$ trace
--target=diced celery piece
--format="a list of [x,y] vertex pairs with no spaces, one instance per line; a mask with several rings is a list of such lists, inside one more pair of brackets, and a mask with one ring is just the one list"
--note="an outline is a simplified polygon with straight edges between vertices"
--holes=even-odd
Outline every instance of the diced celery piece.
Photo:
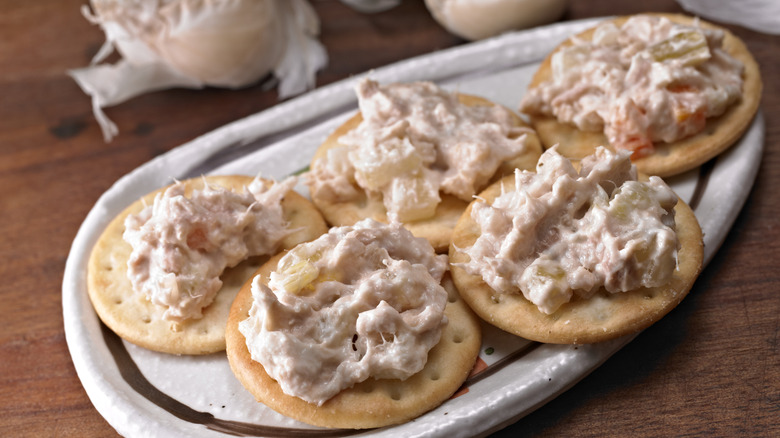
[[635,250],[633,254],[635,259],[638,263],[643,265],[652,260],[650,259],[653,254],[653,247],[655,244],[655,235],[650,235],[650,240],[641,243]]
[[374,147],[362,147],[355,150],[352,156],[352,161],[356,171],[357,180],[365,189],[377,191],[399,176],[415,172],[422,167],[422,157],[408,139],[393,139],[379,143]]
[[298,294],[305,289],[311,289],[310,285],[316,280],[319,275],[319,269],[307,259],[300,259],[284,269],[279,273],[282,275],[281,282],[282,286],[287,293]]
[[415,174],[396,178],[383,192],[383,201],[388,211],[396,214],[398,220],[405,222],[423,219],[432,217],[440,200],[438,185],[424,177],[424,172],[419,172]]
[[553,79],[557,81],[563,79],[567,73],[571,71],[586,60],[591,49],[590,47],[579,45],[572,45],[564,48],[556,52],[551,59],[551,63]]
[[[561,280],[565,278],[565,273],[560,266],[548,266],[536,265],[534,275],[556,281]],[[553,269],[547,269],[551,267]]]
[[520,287],[525,297],[538,306],[540,310],[548,314],[553,312],[570,299],[571,291],[568,282],[566,278],[566,274],[561,265],[556,261],[547,259],[546,260],[538,259],[526,268],[523,273],[520,282]]
[[703,33],[699,30],[693,30],[681,32],[666,39],[647,48],[647,51],[656,62],[663,62],[671,60],[676,60],[687,66],[696,66],[710,59],[711,55],[706,39]]
[[623,185],[610,202],[609,207],[609,211],[617,218],[623,220],[628,219],[633,210],[644,210],[650,208],[653,203],[653,199],[650,194],[650,189],[644,184],[636,182],[628,182]]
[[592,40],[593,43],[600,46],[617,45],[619,41],[620,30],[613,22],[606,22],[595,29]]

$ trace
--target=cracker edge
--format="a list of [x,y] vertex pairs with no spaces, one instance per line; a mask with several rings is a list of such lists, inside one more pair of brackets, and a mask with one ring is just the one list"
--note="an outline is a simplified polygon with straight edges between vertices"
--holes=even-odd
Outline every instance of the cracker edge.
[[[728,149],[735,144],[749,127],[759,108],[763,86],[759,66],[743,41],[727,29],[704,20],[699,19],[699,24],[703,27],[724,31],[724,46],[729,54],[742,62],[745,68],[742,98],[736,103],[731,105],[725,113],[717,117],[708,119],[705,128],[699,133],[672,143],[655,143],[656,150],[652,155],[632,160],[643,174],[665,177],[673,176],[697,167]],[[569,158],[580,159],[590,154],[597,145],[611,147],[603,132],[580,131],[572,125],[561,123],[552,117],[529,114],[529,119],[546,149],[560,142],[560,152]],[[551,76],[551,58],[554,53],[573,43],[570,37],[557,47],[545,58],[529,84],[529,88],[536,86]],[[656,13],[638,14],[669,18],[673,22],[686,25],[693,25],[696,18],[682,14]],[[597,25],[575,36],[579,38],[590,39]],[[609,20],[619,25],[633,16],[620,16]],[[714,137],[719,141],[711,141]]]
[[[404,226],[416,236],[427,238],[438,254],[446,252],[450,242],[452,230],[468,203],[454,196],[440,193],[442,201],[437,207],[433,217],[421,220],[405,222]],[[361,195],[360,199],[348,202],[328,202],[312,195],[312,200],[330,225],[339,226],[352,225],[364,218],[371,218],[380,222],[388,223],[387,213],[381,199],[371,199],[364,190],[356,186],[356,188]],[[536,133],[529,134],[528,146],[524,152],[516,157],[502,163],[486,186],[511,173],[516,168],[528,170],[534,169],[537,161],[542,152],[542,145]],[[315,169],[318,161],[326,156],[327,150],[340,146],[339,138],[359,126],[363,119],[359,111],[335,129],[317,149],[310,163],[310,168]],[[458,93],[458,98],[461,103],[472,106],[502,106],[480,96]],[[517,127],[532,128],[516,112],[504,107],[511,115]]]
[[[227,355],[232,370],[237,379],[257,400],[280,414],[311,425],[330,428],[363,429],[382,427],[404,423],[420,416],[444,403],[460,388],[473,368],[481,348],[481,328],[479,320],[458,294],[448,275],[441,281],[449,295],[445,313],[449,321],[442,332],[442,339],[429,353],[429,359],[424,369],[404,381],[393,379],[369,379],[339,393],[319,407],[296,397],[283,393],[279,384],[268,375],[261,364],[252,360],[248,351],[244,337],[238,329],[238,323],[247,318],[252,304],[251,291],[251,279],[244,286],[233,303],[226,331]],[[256,273],[267,280],[269,274],[275,267],[283,254],[279,254],[262,266]],[[403,409],[394,398],[408,392],[412,388],[414,408]],[[460,342],[441,343],[446,339],[451,340],[460,337]],[[462,327],[455,328],[452,323],[460,320]],[[373,398],[365,399],[370,392]]]
[[[527,339],[545,343],[562,344],[586,344],[606,341],[643,330],[659,320],[679,304],[691,289],[702,268],[703,258],[703,247],[702,232],[694,213],[687,204],[678,198],[678,203],[675,208],[675,218],[680,246],[678,253],[678,267],[669,285],[656,288],[646,288],[612,295],[602,288],[596,295],[621,300],[631,300],[631,305],[646,308],[643,312],[636,312],[617,328],[598,326],[588,323],[583,330],[571,330],[572,314],[586,313],[588,300],[574,299],[551,315],[544,314],[521,294],[504,295],[500,304],[495,303],[491,297],[500,296],[479,277],[468,273],[462,268],[452,265],[468,261],[468,256],[456,249],[470,247],[477,238],[478,226],[471,218],[471,209],[478,199],[471,203],[456,227],[449,254],[453,279],[462,297],[483,320],[505,331]],[[514,183],[513,177],[508,177],[483,191],[480,197],[491,203],[500,192],[501,184],[513,191]],[[661,305],[647,305],[660,300]],[[579,321],[584,325],[588,321]]]
[[[225,282],[212,303],[204,309],[204,318],[185,321],[179,324],[180,331],[170,331],[171,321],[162,321],[163,310],[132,291],[132,287],[125,275],[121,277],[121,284],[123,302],[130,300],[135,301],[132,305],[134,310],[148,310],[140,312],[149,314],[151,322],[162,326],[172,334],[164,339],[157,336],[150,337],[142,320],[141,330],[121,312],[116,311],[111,298],[106,295],[109,281],[103,273],[108,259],[114,258],[117,254],[130,253],[130,246],[121,238],[124,228],[124,220],[130,214],[135,214],[142,210],[145,202],[151,205],[155,196],[173,185],[168,185],[147,194],[132,203],[110,221],[94,245],[87,263],[87,291],[92,305],[101,321],[116,334],[129,342],[150,350],[177,355],[203,355],[225,350],[224,325],[234,297],[241,288]],[[289,190],[282,202],[286,220],[291,222],[302,215],[306,217],[307,227],[285,237],[280,245],[284,248],[289,248],[300,242],[313,239],[328,231],[325,221],[311,202],[293,190]],[[224,176],[205,176],[208,183],[231,189],[241,188],[251,183],[256,178],[244,175],[228,175]],[[241,271],[253,272],[262,258],[253,257],[226,271],[223,276],[247,275]],[[205,341],[194,333],[205,325],[217,330],[216,337],[212,336]],[[187,185],[187,193],[203,187],[203,176],[182,181]],[[125,258],[109,263],[127,263]],[[163,327],[152,329],[159,332]],[[215,312],[225,314],[215,316]]]

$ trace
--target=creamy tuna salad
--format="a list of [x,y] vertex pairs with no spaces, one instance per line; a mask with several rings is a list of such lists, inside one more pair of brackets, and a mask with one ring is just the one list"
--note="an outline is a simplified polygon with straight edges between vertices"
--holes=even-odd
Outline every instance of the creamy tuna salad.
[[165,308],[163,319],[178,322],[202,317],[202,310],[211,303],[223,284],[219,277],[227,267],[232,267],[251,256],[275,253],[281,239],[289,234],[280,203],[285,195],[295,184],[294,178],[267,187],[261,180],[257,179],[240,193],[206,183],[203,190],[194,190],[190,196],[185,196],[185,184],[178,183],[158,194],[151,205],[146,206],[141,212],[127,217],[123,237],[133,248],[128,261],[128,276],[135,291],[143,294],[153,303]]
[[268,375],[277,381],[285,393],[320,405],[341,391],[369,378],[405,379],[420,371],[426,363],[429,350],[439,342],[443,325],[447,322],[444,312],[448,295],[439,282],[448,268],[446,255],[436,255],[426,239],[415,237],[398,223],[387,225],[366,218],[353,226],[338,227],[314,241],[299,245],[283,256],[265,284],[258,275],[252,282],[253,303],[247,319],[239,323],[239,331],[244,335],[252,360],[261,363]]
[[552,79],[531,88],[520,104],[521,112],[555,117],[559,122],[572,124],[582,131],[603,131],[613,147],[632,151],[634,157],[646,156],[654,151],[653,142],[671,143],[702,131],[708,118],[719,116],[741,98],[744,66],[723,49],[724,31],[675,23],[664,17],[641,15],[630,18],[620,27],[609,21],[596,28],[591,41],[577,39],[551,56]]
[[440,199],[440,193],[450,194],[467,201],[488,182],[503,161],[520,155],[526,147],[526,135],[531,129],[516,126],[513,114],[499,105],[466,105],[459,102],[456,94],[448,92],[429,82],[404,83],[383,85],[365,78],[356,87],[362,120],[359,126],[338,139],[339,147],[331,148],[324,159],[319,161],[310,174],[310,187],[313,197],[337,202],[350,201],[358,198],[360,189],[370,196],[381,198],[390,218],[405,222],[432,217]]
[[582,160],[579,171],[553,147],[543,154],[537,166],[537,173],[516,170],[514,190],[505,190],[490,203],[479,200],[472,205],[471,217],[480,226],[480,235],[471,247],[459,249],[471,258],[460,266],[473,275],[479,275],[498,294],[521,293],[544,313],[552,314],[562,305],[570,301],[575,293],[586,300],[602,287],[612,294],[667,284],[676,268],[678,243],[674,220],[674,207],[679,200],[674,192],[658,177],[652,177],[646,182],[637,181],[636,171],[625,151],[615,152],[600,146],[594,154]]

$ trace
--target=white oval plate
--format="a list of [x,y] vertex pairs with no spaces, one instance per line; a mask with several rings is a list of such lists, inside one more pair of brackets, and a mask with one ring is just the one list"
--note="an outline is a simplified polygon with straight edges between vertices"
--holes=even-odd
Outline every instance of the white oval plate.
[[[280,178],[306,168],[312,154],[329,132],[357,110],[353,87],[355,77],[319,89],[213,131],[152,160],[117,181],[98,201],[80,228],[67,259],[63,284],[63,308],[66,339],[78,376],[95,407],[120,434],[127,436],[166,436],[217,437],[232,435],[297,436],[340,436],[349,431],[317,429],[286,418],[257,403],[232,375],[224,353],[197,357],[182,357],[151,352],[120,340],[100,322],[91,305],[86,290],[87,261],[92,247],[108,222],[133,200],[176,179],[208,174],[238,173]],[[485,325],[481,357],[489,368],[465,383],[468,391],[413,421],[394,427],[350,433],[362,436],[472,436],[486,433],[521,418],[576,383],[631,340],[633,336],[595,345],[567,346],[531,343]],[[599,20],[581,20],[510,34],[408,60],[368,73],[381,83],[430,79],[454,90],[480,95],[515,109],[541,59],[566,37],[592,26]],[[737,145],[706,165],[668,181],[681,197],[693,206],[705,235],[705,264],[711,259],[725,237],[751,189],[763,151],[763,120],[760,114]]]

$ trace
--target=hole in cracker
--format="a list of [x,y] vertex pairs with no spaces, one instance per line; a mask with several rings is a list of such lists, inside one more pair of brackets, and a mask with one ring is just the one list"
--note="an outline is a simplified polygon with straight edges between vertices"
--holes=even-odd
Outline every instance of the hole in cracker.
[[147,315],[147,316],[142,317],[142,322],[146,323],[147,324],[151,323],[151,317]]
[[401,400],[401,394],[400,390],[396,387],[394,387],[390,389],[389,395],[392,400],[397,401]]
[[429,375],[429,379],[432,381],[436,381],[440,379],[440,373],[436,370],[432,370]]
[[462,334],[460,333],[454,333],[452,338],[452,342],[456,344],[459,344],[463,342],[464,340],[464,338]]
[[365,384],[362,389],[364,393],[370,393],[374,391],[374,389],[373,385],[369,384]]
[[123,302],[122,298],[115,298],[114,300],[114,304],[117,305],[121,305]]

